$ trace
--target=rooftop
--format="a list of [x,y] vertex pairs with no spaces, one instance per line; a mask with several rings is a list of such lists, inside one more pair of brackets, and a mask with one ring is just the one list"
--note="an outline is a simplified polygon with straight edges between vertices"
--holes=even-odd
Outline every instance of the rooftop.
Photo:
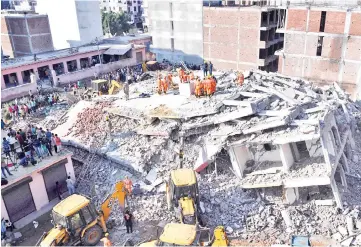
[[[37,61],[34,61],[34,57],[33,55],[17,58],[11,59],[7,61],[1,63],[2,70],[21,66],[31,64],[38,63],[46,61],[60,58],[64,57],[73,56],[71,55],[86,53],[96,51],[98,50],[98,46],[94,45],[89,45],[91,46],[86,46],[75,48],[71,48],[53,51],[36,54]],[[99,45],[99,49],[102,52],[107,49],[111,47],[111,45],[107,45],[103,44],[105,45]]]
[[7,176],[8,184],[3,186],[2,185],[2,189],[6,188],[12,184],[26,177],[35,172],[38,172],[62,160],[68,156],[73,154],[65,149],[64,148],[61,154],[54,154],[54,156],[51,156],[46,158],[39,162],[34,166],[30,164],[26,167],[20,166],[15,169],[14,166],[9,168],[11,172],[14,175],[10,176]]
[[126,44],[132,41],[137,40],[145,39],[153,37],[151,35],[147,33],[143,33],[143,34],[130,35],[124,36],[117,36],[110,38],[104,39],[103,42],[106,43],[122,43]]

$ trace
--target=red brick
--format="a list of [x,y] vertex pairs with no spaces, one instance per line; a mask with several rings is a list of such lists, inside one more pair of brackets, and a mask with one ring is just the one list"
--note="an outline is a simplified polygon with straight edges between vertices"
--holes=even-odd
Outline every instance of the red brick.
[[1,17],[1,33],[2,33],[4,34],[9,32],[8,29],[8,25],[6,21],[5,17]]
[[283,56],[279,56],[278,63],[278,73],[281,73],[282,75],[283,71],[282,72],[283,64]]
[[211,53],[211,58],[215,58],[224,60],[237,61],[237,55],[236,51],[237,47],[235,46],[229,45],[211,44],[210,43]]
[[5,55],[9,55],[10,57],[14,57],[12,45],[9,35],[1,35],[1,45],[3,52]]
[[349,62],[345,62],[344,68],[343,71],[343,76],[342,81],[347,83],[356,84],[357,84],[356,80],[358,72],[361,69],[360,64],[356,63]]
[[321,56],[324,57],[328,58],[339,59],[341,58],[343,38],[341,37],[331,37],[325,36],[323,39],[322,52]]
[[53,45],[51,33],[47,35],[35,36],[31,37],[32,46],[33,50],[34,53],[50,51],[54,50],[53,49]]
[[209,20],[212,25],[214,24],[221,25],[229,25],[234,26],[238,25],[239,13],[236,9],[228,10],[230,9],[224,8],[226,9],[220,8],[216,8],[218,9],[211,9],[210,12],[210,20]]
[[239,56],[239,61],[245,62],[256,63],[258,62],[259,53],[259,49],[256,47],[257,48],[240,49]]
[[321,12],[322,11],[317,11],[311,10],[309,16],[308,31],[311,32],[319,32],[320,28]]
[[255,69],[258,69],[258,66],[255,65],[255,66],[243,64],[239,63],[238,66],[238,70],[243,71]]
[[284,57],[284,67],[283,74],[291,76],[302,76],[303,59],[301,58]]
[[29,38],[28,37],[18,36],[14,36],[12,37],[14,48],[14,52],[27,53],[31,54],[31,51],[29,42]]
[[211,33],[210,38],[211,42],[221,43],[230,44],[234,44],[234,45],[238,44],[238,37],[237,35],[238,31],[237,27],[213,27],[215,28],[211,28]]
[[304,54],[305,36],[307,35],[303,34],[285,34],[285,43],[284,48],[285,46],[285,52],[291,54]]
[[307,14],[307,10],[293,9],[289,9],[287,13],[287,30],[306,31]]
[[346,91],[350,95],[352,99],[355,99],[357,95],[357,85],[353,83],[349,84],[351,83],[342,83],[341,86],[342,89]]
[[346,48],[345,60],[346,59],[355,60],[360,61],[361,55],[361,39],[357,38],[355,38],[351,36],[347,43]]
[[211,60],[214,66],[214,69],[219,70],[227,70],[231,69],[236,70],[237,68],[237,64],[235,63],[222,62],[214,60]]
[[307,35],[306,48],[306,52],[305,54],[309,56],[316,56],[317,51],[318,37],[319,36],[313,35]]
[[244,27],[251,28],[255,28],[259,29],[260,25],[261,12],[255,11],[250,12],[240,11],[239,13],[240,21],[240,25]]
[[25,20],[24,18],[6,18],[6,20],[8,23],[9,31],[13,34],[28,35],[26,27]]
[[331,60],[326,60],[310,58],[305,58],[305,68],[304,77],[319,81],[331,82],[337,80],[338,76],[339,68],[339,64],[337,61]]
[[351,35],[357,35],[361,36],[361,13],[352,13],[351,19],[351,23],[349,33]]
[[40,16],[40,17],[33,18],[35,17],[29,18],[27,20],[29,32],[31,34],[32,34],[51,33],[47,16]]
[[209,32],[210,28],[208,27],[203,27],[203,41],[206,42],[210,42],[210,37]]
[[203,55],[205,58],[209,58],[210,56],[209,49],[210,45],[205,43],[203,43]]
[[343,34],[344,32],[345,23],[346,13],[344,12],[337,12],[327,11],[326,16],[325,28],[324,32],[326,33],[330,33]]
[[211,11],[208,7],[204,7],[203,10],[203,24],[208,24],[210,23],[211,15]]

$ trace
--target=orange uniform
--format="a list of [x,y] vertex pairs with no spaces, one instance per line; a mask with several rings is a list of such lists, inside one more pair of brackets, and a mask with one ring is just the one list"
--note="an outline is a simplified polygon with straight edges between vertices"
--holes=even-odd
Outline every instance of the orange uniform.
[[189,80],[191,80],[189,81],[194,80],[195,76],[194,78],[194,74],[192,71],[189,75]]
[[243,73],[239,73],[238,78],[237,77],[239,85],[241,86],[242,85],[244,81],[244,77]]
[[162,83],[162,91],[166,94],[168,90],[168,81],[165,79],[161,81]]
[[158,93],[161,94],[162,90],[162,79],[160,79],[160,76],[157,81]]
[[202,94],[203,85],[202,82],[198,79],[195,84],[195,95],[196,97],[200,97]]
[[124,184],[126,189],[130,196],[132,193],[132,181],[128,178],[127,177],[124,181]]
[[179,77],[181,82],[185,82],[184,81],[185,77],[184,79],[185,73],[183,69],[180,69],[179,72]]

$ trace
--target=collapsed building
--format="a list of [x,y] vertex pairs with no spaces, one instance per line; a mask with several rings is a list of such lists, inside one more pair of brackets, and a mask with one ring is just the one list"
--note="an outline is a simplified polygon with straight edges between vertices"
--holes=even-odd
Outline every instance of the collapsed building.
[[[130,101],[123,101],[121,93],[115,96],[103,96],[87,101],[82,100],[71,107],[66,115],[62,112],[51,122],[45,119],[40,125],[59,125],[52,131],[62,137],[63,144],[73,151],[74,167],[78,183],[78,192],[91,196],[95,201],[100,202],[115,182],[130,176],[140,193],[131,200],[133,214],[139,226],[145,226],[154,221],[172,221],[176,219],[175,215],[167,209],[164,193],[165,182],[171,170],[179,166],[178,154],[182,149],[184,153],[183,167],[193,167],[198,173],[202,215],[210,228],[220,224],[227,226],[230,234],[249,240],[259,240],[274,244],[278,239],[287,240],[290,227],[293,234],[306,234],[339,235],[339,227],[346,227],[345,217],[351,215],[354,221],[359,223],[340,238],[353,234],[361,229],[359,211],[361,188],[360,184],[361,168],[358,161],[360,156],[360,144],[352,138],[359,136],[360,106],[349,100],[347,95],[336,84],[322,88],[304,80],[256,71],[247,75],[242,87],[235,84],[236,75],[232,72],[217,72],[217,93],[212,97],[198,99],[170,93],[166,95],[152,95],[156,84],[155,74],[149,71],[149,79],[130,85]],[[344,209],[348,213],[339,215],[334,213],[334,208]],[[104,119],[110,114],[111,131]],[[143,98],[138,96],[145,94],[152,96]],[[142,234],[138,234],[139,241],[143,240]],[[117,219],[122,222],[121,213]],[[325,227],[326,220],[330,226]],[[125,237],[118,234],[119,239]]]

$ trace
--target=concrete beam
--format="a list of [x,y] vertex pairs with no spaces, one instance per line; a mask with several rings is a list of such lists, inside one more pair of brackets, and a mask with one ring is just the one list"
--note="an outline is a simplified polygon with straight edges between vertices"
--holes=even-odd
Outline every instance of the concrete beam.
[[224,100],[223,103],[224,105],[229,106],[238,106],[251,107],[252,103],[251,101],[247,101],[233,100]]
[[289,143],[286,144],[280,145],[279,145],[281,161],[282,161],[283,169],[283,170],[286,174],[290,169],[294,162],[294,159],[292,153],[291,148]]
[[331,181],[330,177],[310,177],[304,178],[306,177],[302,177],[300,178],[286,178],[283,183],[283,184],[285,188],[296,187],[305,187],[321,185],[328,185],[332,182]]
[[279,144],[292,143],[302,141],[313,140],[321,138],[319,133],[306,134],[300,133],[299,134],[295,134],[290,136],[280,136],[275,138],[273,142],[275,144]]
[[259,188],[276,187],[280,186],[282,185],[282,181],[279,181],[275,182],[265,183],[249,184],[251,183],[245,184],[241,184],[240,187],[243,188],[248,189]]
[[260,91],[268,93],[270,92],[270,93],[274,94],[280,98],[288,102],[293,105],[301,103],[294,99],[289,97],[283,93],[273,88],[265,87],[254,85],[252,85],[253,88]]
[[243,96],[248,97],[254,98],[267,97],[271,95],[267,93],[267,94],[260,93],[250,92],[246,92],[240,91],[242,92],[238,92],[238,94]]
[[331,179],[331,185],[330,183],[335,199],[336,203],[339,209],[343,210],[343,205],[340,193],[339,193],[337,185],[334,178]]
[[276,120],[270,121],[272,122],[267,122],[267,120],[264,122],[257,124],[254,126],[250,128],[242,130],[242,131],[244,134],[248,134],[264,130],[281,126],[285,125],[289,123],[289,117],[285,117],[287,118],[280,118]]
[[250,107],[246,107],[244,108],[239,108],[238,110],[228,113],[222,115],[224,116],[219,116],[218,119],[215,120],[214,123],[217,124],[233,120],[247,116],[253,115],[256,111],[254,108]]

